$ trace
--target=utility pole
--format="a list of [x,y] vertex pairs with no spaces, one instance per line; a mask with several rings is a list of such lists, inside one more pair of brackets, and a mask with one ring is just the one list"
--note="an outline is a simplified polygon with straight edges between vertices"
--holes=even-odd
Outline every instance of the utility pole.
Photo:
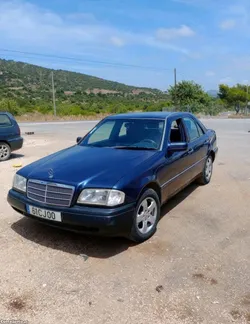
[[246,88],[247,90],[246,106],[246,110],[245,113],[248,114],[248,99],[249,89],[249,85],[248,82]]
[[56,107],[55,94],[54,79],[54,73],[52,70],[52,90],[53,102],[54,116],[56,116]]
[[177,102],[177,72],[175,67],[174,70],[174,100],[175,108],[176,110]]
[[39,73],[40,77],[40,87],[42,84],[42,71],[41,69]]

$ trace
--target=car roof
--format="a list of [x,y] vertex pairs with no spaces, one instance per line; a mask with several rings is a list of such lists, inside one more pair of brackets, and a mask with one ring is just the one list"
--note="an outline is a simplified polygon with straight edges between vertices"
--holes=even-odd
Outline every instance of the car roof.
[[121,114],[113,115],[112,115],[106,118],[111,119],[134,119],[132,118],[141,119],[165,119],[171,116],[172,117],[180,118],[189,116],[193,116],[192,114],[185,112],[169,112],[165,111],[167,112],[134,112]]
[[12,118],[13,118],[13,115],[11,113],[4,111],[0,111],[0,114],[4,114]]

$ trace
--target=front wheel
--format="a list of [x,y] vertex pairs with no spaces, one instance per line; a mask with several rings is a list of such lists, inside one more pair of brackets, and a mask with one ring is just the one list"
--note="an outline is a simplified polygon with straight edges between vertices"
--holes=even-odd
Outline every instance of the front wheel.
[[201,175],[197,180],[199,184],[205,185],[209,183],[211,179],[213,170],[213,160],[211,155],[209,155],[206,160],[203,170],[203,171]]
[[8,160],[11,154],[11,150],[9,145],[3,142],[0,142],[0,161],[4,161]]
[[155,233],[159,219],[160,215],[160,203],[159,198],[156,192],[152,189],[147,189],[141,196],[138,202],[135,210],[133,224],[131,232],[129,236],[132,241],[139,243],[146,241],[148,239]]

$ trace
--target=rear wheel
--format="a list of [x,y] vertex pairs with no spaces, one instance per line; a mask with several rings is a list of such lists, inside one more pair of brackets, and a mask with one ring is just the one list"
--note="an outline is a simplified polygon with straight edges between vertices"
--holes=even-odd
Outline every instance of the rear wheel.
[[151,237],[155,233],[159,219],[160,215],[160,203],[159,198],[156,192],[152,189],[147,189],[142,195],[139,200],[136,207],[134,215],[134,220],[131,232],[128,238],[139,243],[145,241]]
[[0,143],[0,161],[4,161],[8,160],[11,154],[11,150],[9,145],[7,143],[1,142]]
[[213,159],[211,155],[209,155],[206,160],[203,170],[202,174],[201,175],[197,180],[199,184],[204,185],[208,184],[210,181],[212,176],[213,168]]

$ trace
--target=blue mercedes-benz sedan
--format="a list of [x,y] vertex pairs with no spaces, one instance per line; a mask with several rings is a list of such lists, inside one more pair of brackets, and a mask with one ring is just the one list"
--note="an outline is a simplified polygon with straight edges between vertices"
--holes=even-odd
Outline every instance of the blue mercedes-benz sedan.
[[153,113],[134,113],[111,116],[104,119],[85,136],[77,138],[77,144],[39,160],[21,169],[15,174],[12,188],[8,194],[8,202],[17,212],[52,226],[90,234],[124,236],[134,241],[139,242],[145,241],[155,233],[160,216],[160,208],[167,200],[195,180],[202,184],[209,184],[212,175],[213,165],[218,148],[215,131],[208,129],[192,114],[184,113],[151,112]]

